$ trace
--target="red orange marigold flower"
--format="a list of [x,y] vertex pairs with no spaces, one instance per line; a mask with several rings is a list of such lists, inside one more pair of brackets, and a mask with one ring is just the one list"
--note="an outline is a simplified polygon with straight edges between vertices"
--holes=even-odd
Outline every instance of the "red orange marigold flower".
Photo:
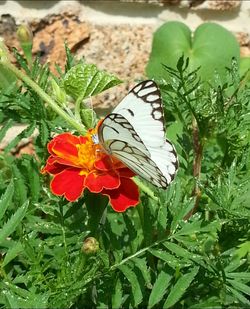
[[92,129],[84,136],[76,136],[69,133],[63,133],[58,135],[49,142],[48,149],[50,155],[42,172],[51,174],[53,178],[50,185],[52,191],[55,195],[64,196],[67,200],[72,202],[78,199],[86,188],[93,193],[99,193],[108,196],[111,205],[115,211],[121,212],[125,211],[128,207],[135,206],[139,203],[139,193],[138,188],[131,178],[135,174],[119,161],[103,152],[100,146],[94,143],[92,137],[96,133],[96,129]]

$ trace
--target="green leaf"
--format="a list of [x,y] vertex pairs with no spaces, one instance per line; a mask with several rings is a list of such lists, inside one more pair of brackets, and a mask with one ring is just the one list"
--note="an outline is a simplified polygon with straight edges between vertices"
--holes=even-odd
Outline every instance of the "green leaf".
[[42,145],[46,145],[48,141],[49,137],[49,133],[48,124],[42,119],[41,118],[41,123],[39,125],[39,134],[41,141]]
[[236,270],[238,268],[244,263],[244,260],[241,259],[237,256],[236,256],[229,262],[231,263],[227,265],[224,269],[225,272],[232,272]]
[[242,258],[250,253],[250,241],[246,241],[242,243],[241,243],[236,250],[235,254],[238,258]]
[[83,63],[79,63],[68,71],[64,78],[63,84],[65,89],[66,93],[75,99],[81,98],[82,99],[90,97],[110,88],[122,82],[113,75],[108,73],[104,71],[99,70],[95,65],[91,64]]
[[135,307],[139,305],[142,301],[143,296],[142,294],[140,285],[137,278],[135,274],[130,268],[125,265],[120,265],[118,268],[124,275],[130,283],[131,285],[131,291],[133,298],[134,303],[133,306]]
[[1,196],[0,201],[0,220],[2,219],[4,215],[12,200],[12,199],[14,192],[14,186],[13,181],[11,181],[6,190],[4,194]]
[[250,57],[242,57],[240,60],[240,73],[242,77],[245,74],[247,74],[246,78],[246,82],[249,82],[250,78]]
[[178,256],[182,257],[186,259],[192,259],[193,255],[193,254],[188,251],[180,246],[174,243],[170,242],[164,242],[163,244],[167,249],[171,251]]
[[233,287],[241,292],[246,293],[244,294],[250,295],[250,287],[243,283],[239,281],[228,279],[227,280]]
[[46,221],[44,220],[38,221],[37,217],[35,217],[36,221],[37,222],[33,222],[29,224],[30,228],[34,231],[40,232],[46,234],[61,234],[62,232],[62,226],[61,224],[57,224],[53,222]]
[[230,278],[241,279],[250,280],[250,273],[244,272],[232,272],[230,273],[226,273],[226,276]]
[[28,208],[29,203],[27,200],[12,216],[3,226],[3,227],[0,231],[0,243],[1,243],[10,235],[14,232],[16,228],[21,222],[25,215]]
[[7,253],[4,258],[3,263],[2,262],[3,267],[5,266],[18,256],[23,250],[22,244],[19,242],[15,243],[14,244],[10,249],[8,249]]
[[68,47],[66,43],[65,44],[66,60],[65,68],[65,72],[67,72],[72,68],[75,63],[75,61],[74,57],[71,52],[69,47]]
[[[21,299],[9,291],[5,290],[4,293],[6,300],[6,308],[13,308],[13,309],[21,307],[20,306],[20,302],[22,306],[23,304],[23,303]],[[23,309],[23,306],[22,307]]]
[[151,280],[150,273],[149,269],[147,265],[147,261],[146,258],[135,258],[137,257],[133,258],[133,262],[135,266],[139,269],[140,269],[141,272],[146,284],[150,284]]
[[160,259],[164,261],[171,267],[174,269],[177,267],[180,267],[180,262],[177,258],[165,251],[154,249],[150,249],[149,252]]
[[2,128],[0,130],[0,141],[2,141],[6,134],[8,130],[12,127],[14,122],[13,119],[8,119],[8,121],[7,122],[3,124]]
[[121,282],[119,278],[117,278],[115,286],[114,293],[112,295],[112,308],[121,308],[122,306],[123,297],[121,296],[123,295],[122,286]]
[[220,309],[224,308],[223,304],[222,304],[220,299],[216,297],[212,296],[213,297],[210,297],[204,301],[199,302],[199,303],[192,304],[187,308],[192,309]]
[[169,308],[176,304],[180,299],[186,291],[195,277],[198,272],[199,268],[197,267],[196,267],[192,269],[192,271],[184,275],[182,275],[173,287],[170,292],[163,306],[163,308]]
[[[46,308],[47,306],[48,295],[47,293],[39,295],[40,294],[34,294],[28,291],[27,292],[28,296],[24,298],[17,295],[11,291],[7,290],[9,291],[5,291],[5,296],[8,304],[7,308],[14,308],[12,309],[19,308],[35,308],[33,309]],[[16,288],[17,291],[21,290],[20,288]]]
[[231,67],[231,63],[233,56],[239,63],[240,53],[239,45],[234,35],[218,24],[212,23],[205,23],[201,25],[192,33],[190,29],[184,24],[180,22],[171,21],[164,24],[155,32],[153,40],[152,49],[149,62],[146,69],[147,75],[151,78],[155,78],[159,79],[163,78],[168,79],[167,73],[163,68],[162,64],[172,68],[176,68],[177,63],[181,56],[188,57],[190,61],[189,68],[190,72],[200,67],[201,67],[197,74],[204,80],[213,80],[215,69],[224,81],[226,74],[226,67]]
[[17,145],[21,140],[21,139],[30,137],[34,131],[36,127],[36,126],[35,122],[33,122],[19,134],[5,147],[5,151],[6,153],[10,151],[12,149],[17,146]]
[[170,281],[172,277],[169,274],[162,270],[158,276],[153,286],[149,299],[148,308],[152,308],[155,305],[161,301],[165,294],[169,285]]
[[6,68],[1,64],[0,65],[0,89],[4,89],[8,88],[11,84],[17,81],[17,79],[15,75],[9,70]]
[[14,163],[12,166],[12,170],[14,182],[15,193],[14,200],[18,203],[16,204],[22,205],[27,199],[27,189],[26,187],[24,178],[22,174],[18,168]]
[[227,287],[228,290],[243,304],[248,306],[250,305],[250,301],[243,295],[232,287]]
[[39,198],[40,194],[40,174],[39,168],[37,162],[33,157],[29,156],[30,157],[26,157],[25,160],[23,158],[22,164],[25,165],[25,166],[27,170],[27,177],[29,181],[29,186],[31,197],[33,202],[37,202]]
[[191,235],[199,232],[201,228],[201,221],[194,221],[192,222],[188,222],[184,223],[182,229],[181,229],[174,234],[174,236],[178,236],[180,235],[184,236],[185,235]]

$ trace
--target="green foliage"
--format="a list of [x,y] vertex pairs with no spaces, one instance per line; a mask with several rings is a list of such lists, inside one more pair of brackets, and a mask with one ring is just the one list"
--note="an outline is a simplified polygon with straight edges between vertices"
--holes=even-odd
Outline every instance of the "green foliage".
[[[163,68],[167,80],[159,79],[167,120],[167,136],[176,144],[180,165],[176,179],[166,191],[156,189],[147,184],[141,194],[141,204],[123,213],[115,213],[107,204],[107,198],[87,192],[78,202],[70,203],[63,199],[52,195],[49,189],[49,179],[39,173],[47,155],[46,143],[54,134],[69,130],[67,123],[29,86],[12,83],[0,93],[1,119],[3,126],[0,132],[0,140],[4,137],[8,128],[17,123],[26,124],[26,129],[6,147],[0,158],[0,303],[4,308],[202,308],[250,308],[249,295],[249,263],[250,245],[249,238],[250,146],[249,131],[250,119],[249,88],[244,78],[239,76],[238,64],[234,61],[228,65],[223,78],[215,73],[213,82],[204,86],[199,74],[185,57],[180,57],[175,68],[165,61]],[[52,75],[46,65],[42,66],[37,58],[30,67],[24,58],[15,52],[16,57],[23,70],[73,118],[79,121],[82,97],[95,94],[118,82],[117,78],[100,71],[94,66],[75,61],[67,48],[67,63],[59,78]],[[37,156],[23,155],[19,159],[10,153],[22,138],[30,137],[35,132],[33,141]],[[83,244],[87,237],[96,237],[101,248],[95,253],[90,255],[84,253]],[[76,86],[79,91],[72,95],[69,89],[73,89],[78,69],[84,78]],[[68,104],[69,94],[76,100]]]
[[94,65],[81,62],[70,69],[65,76],[63,80],[64,90],[65,88],[66,93],[76,99],[80,97],[83,99],[97,94],[109,88],[121,83],[121,81],[113,75],[103,71],[98,70],[98,68]]
[[174,69],[176,66],[178,59],[182,56],[189,57],[190,61],[189,70],[192,71],[200,67],[199,73],[198,73],[202,80],[211,81],[216,70],[222,79],[226,78],[226,72],[225,68],[230,65],[233,56],[239,62],[240,52],[239,45],[232,34],[220,25],[213,23],[205,23],[199,26],[193,33],[186,25],[180,22],[171,21],[164,24],[155,32],[153,42],[152,49],[149,62],[146,69],[147,75],[151,78],[167,78],[166,72],[162,66],[164,64]]

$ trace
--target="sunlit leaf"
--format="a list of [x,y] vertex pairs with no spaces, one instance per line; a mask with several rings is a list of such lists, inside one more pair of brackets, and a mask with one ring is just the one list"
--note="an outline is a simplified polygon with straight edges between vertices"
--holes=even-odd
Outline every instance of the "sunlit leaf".
[[158,276],[153,286],[149,299],[148,307],[151,308],[155,305],[161,301],[165,294],[169,285],[172,276],[165,272],[166,271],[161,271]]

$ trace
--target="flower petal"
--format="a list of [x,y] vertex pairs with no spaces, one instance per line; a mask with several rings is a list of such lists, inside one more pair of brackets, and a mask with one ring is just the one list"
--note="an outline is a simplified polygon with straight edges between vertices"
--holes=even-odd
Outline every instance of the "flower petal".
[[105,172],[106,173],[97,173],[93,172],[89,174],[86,176],[85,185],[90,191],[94,193],[98,193],[102,191],[104,189],[115,189],[119,187],[120,185],[120,180],[118,174],[115,173],[110,171],[109,173]]
[[43,174],[47,172],[48,173],[53,175],[61,173],[66,167],[65,165],[58,164],[55,160],[54,162],[54,157],[50,157],[47,161],[47,162],[45,166],[41,171],[42,174],[43,172]]
[[56,156],[65,160],[67,160],[68,164],[71,162],[73,163],[78,160],[78,150],[77,145],[83,143],[87,140],[82,137],[75,136],[69,133],[62,133],[64,134],[57,135],[48,145],[48,149],[51,154]]
[[99,170],[104,171],[112,170],[113,168],[112,162],[110,156],[104,154],[103,158],[100,159],[95,162],[95,168]]
[[81,196],[84,189],[84,181],[86,176],[84,175],[79,175],[80,169],[69,168],[64,170],[60,173],[54,176],[54,177],[51,182],[51,191],[56,195],[62,196],[63,195],[67,200],[72,202],[76,200]]
[[113,209],[118,212],[124,212],[127,208],[131,207],[135,207],[139,202],[139,191],[137,186],[131,179],[127,178],[121,178],[121,184],[118,189],[112,190],[104,190],[100,193],[106,195],[110,198],[109,199],[110,203]]
[[126,168],[120,168],[116,171],[119,173],[120,177],[124,177],[129,178],[134,177],[136,174],[128,168],[124,167]]

